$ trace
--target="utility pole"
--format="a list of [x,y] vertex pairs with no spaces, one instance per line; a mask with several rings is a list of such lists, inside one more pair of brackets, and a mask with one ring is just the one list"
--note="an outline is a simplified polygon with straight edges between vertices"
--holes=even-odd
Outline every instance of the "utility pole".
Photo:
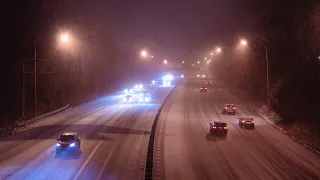
[[25,119],[25,73],[24,75],[25,71],[25,63],[23,60],[22,65],[22,73],[23,77],[22,82],[22,118]]
[[34,102],[35,116],[37,113],[37,50],[36,41],[34,44]]
[[270,114],[271,105],[270,102],[270,88],[269,73],[269,63],[268,54],[268,50],[266,46],[264,44],[263,46],[265,49],[266,67],[267,65],[267,76],[266,74],[267,78],[267,90],[268,106],[268,113]]

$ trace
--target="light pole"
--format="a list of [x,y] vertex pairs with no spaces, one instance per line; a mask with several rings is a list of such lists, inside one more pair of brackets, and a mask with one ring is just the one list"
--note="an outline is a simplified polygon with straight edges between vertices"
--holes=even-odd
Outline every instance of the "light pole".
[[[69,34],[67,33],[63,33],[65,34],[61,34],[61,38],[60,40],[62,44],[62,49],[61,49],[63,52],[63,60],[66,61],[67,61],[68,57],[68,52],[69,38]],[[67,62],[68,66],[68,73],[67,77],[68,85],[66,87],[65,97],[63,97],[62,100],[62,104],[64,104],[64,100],[66,96],[68,96],[70,92],[71,86],[70,87],[71,81],[71,74],[70,70],[71,72],[70,62]]]
[[268,101],[267,99],[268,103],[268,114],[270,114],[270,108],[271,110],[270,105],[271,107],[270,100],[270,88],[269,73],[269,62],[268,55],[268,51],[267,47],[263,44],[261,45],[264,47],[265,51],[266,67],[267,71],[266,69],[267,73],[266,72],[267,83],[267,97]]
[[35,41],[34,46],[34,101],[35,115],[37,115],[37,46]]

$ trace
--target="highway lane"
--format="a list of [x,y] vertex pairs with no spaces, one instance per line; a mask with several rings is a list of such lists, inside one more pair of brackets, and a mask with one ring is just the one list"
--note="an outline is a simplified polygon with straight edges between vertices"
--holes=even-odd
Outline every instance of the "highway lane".
[[[0,139],[0,179],[61,179],[104,179],[111,177],[118,179],[143,179],[145,162],[149,133],[154,117],[161,103],[172,88],[173,87],[153,87],[152,92],[156,101],[146,104],[125,104],[121,101],[123,96],[117,95],[102,98],[96,101],[88,103],[59,114],[29,127],[15,134],[15,135]],[[78,132],[82,140],[81,147],[82,151],[82,155],[75,155],[64,153],[57,155],[55,153],[55,140],[61,133],[68,131]]]
[[[213,82],[213,86],[208,93],[199,93],[199,89],[204,82],[200,80],[191,79],[189,80],[184,80],[170,97],[162,110],[158,124],[155,143],[154,172],[153,177],[160,179],[188,179],[192,180],[197,179],[245,179],[243,180],[258,179],[320,179],[320,158],[279,132],[271,126],[257,114],[251,110],[249,106],[231,93],[228,88],[217,82]],[[216,120],[228,123],[228,138],[209,136],[209,122]],[[237,119],[235,119],[240,116],[249,116],[255,119],[256,126],[255,130],[247,130],[239,128]],[[237,107],[237,115],[222,115],[222,108],[225,103],[234,103]]]

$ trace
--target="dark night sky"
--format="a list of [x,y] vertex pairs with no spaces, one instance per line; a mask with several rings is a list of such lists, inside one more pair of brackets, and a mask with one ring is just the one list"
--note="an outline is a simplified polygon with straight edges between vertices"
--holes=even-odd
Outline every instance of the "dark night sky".
[[[157,57],[161,59],[166,58],[174,60],[179,60],[191,57],[194,58],[207,51],[207,48],[213,48],[219,44],[223,44],[225,40],[229,40],[235,39],[239,36],[247,35],[248,31],[252,25],[253,13],[261,12],[262,9],[266,10],[268,8],[262,3],[267,1],[241,0],[178,0],[174,1],[168,0],[161,1],[151,0],[94,0],[90,1],[84,0],[69,0],[65,1],[59,0],[55,1],[47,0],[34,0],[30,1],[20,1],[10,2],[10,8],[14,9],[9,12],[9,21],[14,21],[9,23],[12,29],[8,29],[10,33],[14,32],[20,36],[13,35],[18,41],[23,38],[27,34],[35,36],[41,36],[41,30],[47,27],[37,27],[37,23],[41,22],[43,14],[48,13],[53,14],[51,18],[55,18],[60,25],[69,26],[63,23],[67,16],[70,22],[79,17],[83,17],[91,20],[95,25],[87,27],[93,29],[103,27],[108,29],[106,36],[112,37],[116,44],[123,48],[123,50],[134,52],[146,47]],[[49,26],[50,24],[42,23],[42,26]],[[268,0],[268,5],[275,5]],[[280,5],[279,1],[275,1]]]
[[106,7],[107,14],[106,18],[113,30],[118,43],[125,48],[134,48],[134,50],[143,47],[147,47],[159,57],[174,59],[182,58],[190,55],[190,51],[202,51],[208,45],[213,47],[215,37],[230,33],[234,33],[235,30],[239,30],[240,26],[244,25],[244,17],[247,16],[247,7],[243,4],[236,1],[213,0],[197,1],[193,0],[181,1],[148,1],[118,1],[115,3],[110,3],[109,7]]

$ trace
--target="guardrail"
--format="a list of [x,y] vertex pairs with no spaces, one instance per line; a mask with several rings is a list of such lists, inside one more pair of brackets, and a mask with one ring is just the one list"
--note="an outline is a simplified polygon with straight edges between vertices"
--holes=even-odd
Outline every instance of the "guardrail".
[[16,123],[15,128],[14,130],[17,131],[21,129],[25,128],[38,122],[41,120],[42,120],[47,117],[51,116],[67,109],[70,105],[68,104],[65,106],[60,108],[45,114],[39,116],[25,121],[24,122]]
[[69,104],[65,106],[50,112],[44,114],[34,118],[21,122],[16,123],[13,128],[7,128],[0,134],[0,138],[4,137],[11,134],[12,135],[13,133],[25,128],[29,127],[29,126],[41,121],[48,117],[63,111],[67,109],[70,105]]

